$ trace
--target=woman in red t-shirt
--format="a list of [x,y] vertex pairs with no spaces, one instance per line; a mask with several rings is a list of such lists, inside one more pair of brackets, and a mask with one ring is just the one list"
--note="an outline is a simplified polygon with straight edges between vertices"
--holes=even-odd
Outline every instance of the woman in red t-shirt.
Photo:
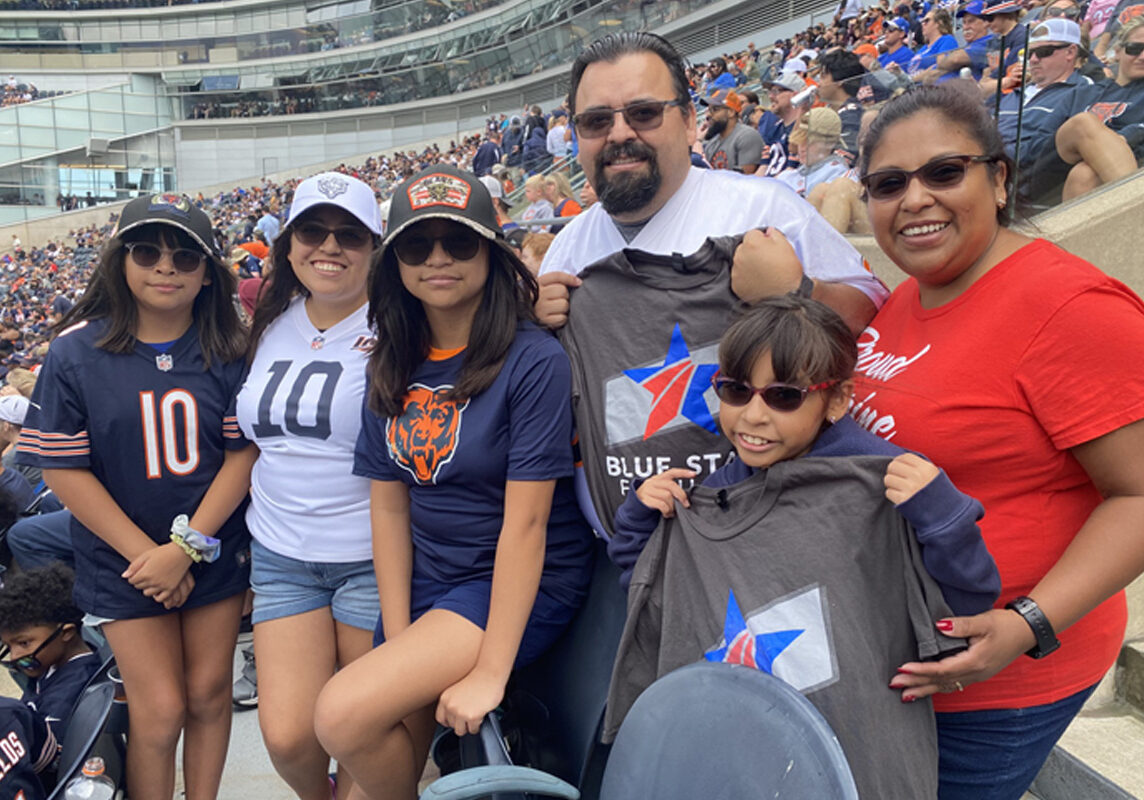
[[860,337],[853,414],[864,426],[903,447],[923,449],[961,489],[984,503],[982,533],[1001,573],[1003,588],[997,607],[981,615],[938,621],[941,631],[969,639],[969,650],[938,662],[904,664],[890,684],[907,702],[935,694],[939,737],[940,800],[1019,798],[1032,781],[1053,745],[1116,658],[1127,622],[1123,587],[1144,570],[1144,422],[1144,372],[1127,368],[1144,350],[1144,304],[1124,285],[1047,241],[1031,239],[1006,227],[1012,170],[994,124],[978,102],[948,86],[923,87],[889,102],[871,127],[860,167],[872,229],[881,248],[908,276]]

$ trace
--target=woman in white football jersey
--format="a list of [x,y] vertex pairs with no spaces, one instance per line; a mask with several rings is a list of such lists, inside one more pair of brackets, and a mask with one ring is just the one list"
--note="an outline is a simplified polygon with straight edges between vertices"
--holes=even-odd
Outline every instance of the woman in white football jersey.
[[[252,566],[254,645],[258,673],[260,725],[265,743],[277,771],[302,800],[327,800],[331,795],[328,756],[314,735],[313,708],[319,691],[336,670],[370,650],[372,633],[380,612],[371,548],[368,479],[352,475],[354,445],[360,428],[367,353],[373,338],[366,321],[366,275],[381,233],[380,211],[372,190],[363,181],[338,173],[321,173],[298,184],[285,228],[276,240],[271,256],[273,268],[253,315],[250,372],[236,402],[239,426],[261,451],[251,477],[251,504],[246,518],[253,537]],[[336,797],[346,797],[351,784],[347,776],[336,788]]]

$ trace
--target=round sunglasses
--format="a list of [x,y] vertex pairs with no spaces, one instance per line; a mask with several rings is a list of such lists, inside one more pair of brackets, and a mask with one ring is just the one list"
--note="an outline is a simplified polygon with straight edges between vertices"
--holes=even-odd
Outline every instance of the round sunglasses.
[[167,249],[148,242],[128,242],[124,246],[138,266],[149,269],[155,267],[164,255],[168,255],[172,265],[177,272],[184,273],[194,273],[205,261],[207,256],[200,251],[187,248]]
[[763,387],[755,387],[748,383],[723,377],[718,372],[711,378],[715,391],[721,402],[729,406],[738,407],[747,405],[755,394],[759,395],[767,406],[773,410],[786,413],[795,411],[801,407],[809,393],[828,389],[840,382],[835,380],[820,383],[804,388],[782,383],[773,383]]
[[434,236],[414,230],[400,233],[394,241],[393,246],[399,260],[408,265],[415,266],[423,264],[430,256],[436,243],[440,242],[448,255],[455,260],[462,261],[471,259],[477,255],[482,237],[477,232],[461,226],[457,226],[442,236]]
[[346,249],[361,249],[372,243],[372,233],[364,227],[351,225],[334,228],[330,228],[315,222],[303,222],[294,228],[293,234],[301,244],[310,247],[316,247],[322,245],[332,232],[339,247]]
[[869,199],[880,201],[895,199],[905,193],[914,177],[919,178],[924,185],[932,190],[947,190],[955,187],[963,181],[971,163],[994,163],[998,157],[982,155],[951,155],[933,159],[915,170],[889,169],[881,170],[862,176],[860,180]]
[[591,108],[575,115],[572,119],[577,135],[582,139],[600,138],[608,134],[614,125],[615,117],[617,113],[622,115],[626,124],[636,132],[656,129],[662,125],[666,107],[684,105],[680,100],[653,101],[648,100],[633,102],[619,108]]

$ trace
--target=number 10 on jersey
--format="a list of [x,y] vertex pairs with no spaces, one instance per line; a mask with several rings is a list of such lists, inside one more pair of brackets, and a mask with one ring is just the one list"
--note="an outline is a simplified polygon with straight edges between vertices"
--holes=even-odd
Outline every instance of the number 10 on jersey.
[[[151,391],[139,392],[146,472],[148,480],[162,478],[162,464],[172,475],[183,476],[193,473],[199,465],[198,409],[193,395],[185,389],[173,389],[163,394],[156,408],[155,393]],[[177,415],[181,415],[183,424],[180,438],[177,424]]]

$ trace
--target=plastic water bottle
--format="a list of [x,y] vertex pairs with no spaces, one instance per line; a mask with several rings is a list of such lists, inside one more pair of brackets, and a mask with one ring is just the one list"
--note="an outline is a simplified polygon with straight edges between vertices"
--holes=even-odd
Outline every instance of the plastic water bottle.
[[115,786],[112,780],[105,775],[105,765],[103,759],[99,757],[92,757],[86,761],[82,769],[82,774],[77,776],[68,783],[65,790],[65,800],[113,800],[115,793]]

